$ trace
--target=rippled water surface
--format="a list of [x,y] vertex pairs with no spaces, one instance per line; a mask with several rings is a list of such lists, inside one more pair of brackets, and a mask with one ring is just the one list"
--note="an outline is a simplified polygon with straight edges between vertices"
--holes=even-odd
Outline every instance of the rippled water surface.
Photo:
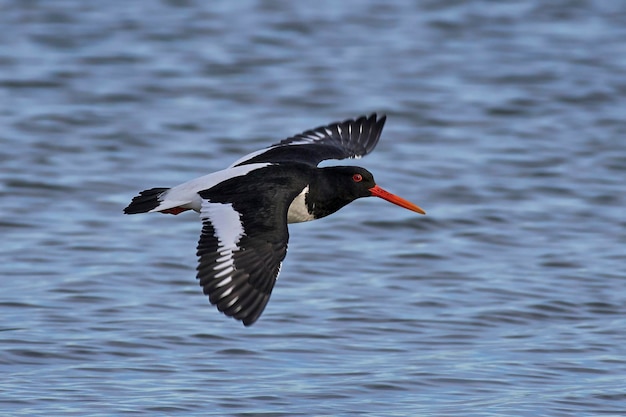
[[[0,286],[0,409],[3,415],[28,416],[194,415],[577,416],[624,416],[626,407],[626,3],[618,1],[340,1],[290,2],[110,1],[0,1]],[[248,329],[215,311],[195,281],[195,248],[201,226],[195,214],[123,216],[122,210],[139,189],[171,185],[225,167],[244,154],[311,127],[375,111],[389,116],[378,150],[358,163],[373,171],[380,185],[426,208],[426,218],[375,199],[360,200],[327,219],[292,226],[289,252],[271,301],[260,321]]]

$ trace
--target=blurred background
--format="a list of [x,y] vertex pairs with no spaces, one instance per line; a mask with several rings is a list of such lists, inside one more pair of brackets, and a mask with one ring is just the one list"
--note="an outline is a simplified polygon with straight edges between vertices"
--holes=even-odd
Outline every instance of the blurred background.
[[[626,407],[626,251],[626,2],[605,0],[505,1],[320,0],[315,2],[154,0],[93,2],[73,1],[0,0],[0,408],[8,415],[120,416],[129,415],[228,415],[545,416],[622,415]],[[389,116],[377,151],[357,163],[371,170],[383,187],[424,207],[426,218],[375,199],[359,200],[331,217],[311,223],[292,225],[289,252],[266,313],[249,329],[211,307],[195,279],[195,248],[201,227],[196,214],[124,216],[121,211],[140,189],[176,184],[223,168],[243,155],[310,128],[372,112]]]

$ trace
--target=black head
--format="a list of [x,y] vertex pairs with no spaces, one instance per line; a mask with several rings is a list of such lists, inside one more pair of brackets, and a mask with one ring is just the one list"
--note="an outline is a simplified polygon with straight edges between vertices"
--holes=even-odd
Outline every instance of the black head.
[[412,203],[386,191],[377,185],[372,174],[367,170],[361,167],[355,166],[336,166],[322,168],[318,171],[320,174],[319,182],[315,190],[311,190],[312,195],[310,200],[318,205],[317,210],[323,210],[320,217],[333,213],[358,198],[374,196],[379,197],[407,209],[423,214],[425,214],[424,210]]
[[358,198],[371,196],[370,189],[376,186],[373,174],[364,168],[356,166],[336,166],[321,168],[326,181],[333,190],[335,195],[350,202]]

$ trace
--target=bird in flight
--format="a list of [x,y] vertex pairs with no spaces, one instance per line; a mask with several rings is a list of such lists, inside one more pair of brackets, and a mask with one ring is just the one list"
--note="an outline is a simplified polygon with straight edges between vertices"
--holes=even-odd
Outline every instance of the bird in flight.
[[259,318],[268,302],[287,251],[288,237],[288,224],[309,221],[330,215],[358,198],[375,196],[417,213],[426,214],[420,207],[379,187],[369,171],[357,166],[316,167],[323,160],[334,159],[359,158],[371,152],[378,143],[386,118],[374,114],[314,128],[283,140],[267,148],[248,154],[223,170],[200,177],[170,188],[152,188],[140,192],[123,211],[127,214],[154,212],[176,214],[189,210],[199,212],[203,225],[197,249],[198,258],[197,277],[204,293],[218,310],[250,326]]

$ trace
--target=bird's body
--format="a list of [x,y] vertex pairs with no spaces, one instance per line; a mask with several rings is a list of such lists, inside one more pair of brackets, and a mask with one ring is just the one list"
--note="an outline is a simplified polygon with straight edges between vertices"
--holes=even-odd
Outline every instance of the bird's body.
[[287,224],[313,220],[330,215],[359,197],[377,196],[413,211],[424,213],[419,207],[383,190],[375,184],[372,174],[363,168],[353,166],[317,167],[318,163],[326,159],[358,158],[370,152],[377,145],[385,120],[384,116],[379,119],[374,114],[368,118],[363,117],[316,128],[287,139],[266,149],[252,153],[240,159],[224,170],[203,176],[171,188],[154,188],[141,192],[123,211],[128,214],[151,212],[178,214],[187,210],[199,211],[203,226],[198,248],[199,263],[197,276],[204,292],[220,311],[241,321],[246,325],[252,325],[262,313],[268,301],[287,249],[288,235]]

